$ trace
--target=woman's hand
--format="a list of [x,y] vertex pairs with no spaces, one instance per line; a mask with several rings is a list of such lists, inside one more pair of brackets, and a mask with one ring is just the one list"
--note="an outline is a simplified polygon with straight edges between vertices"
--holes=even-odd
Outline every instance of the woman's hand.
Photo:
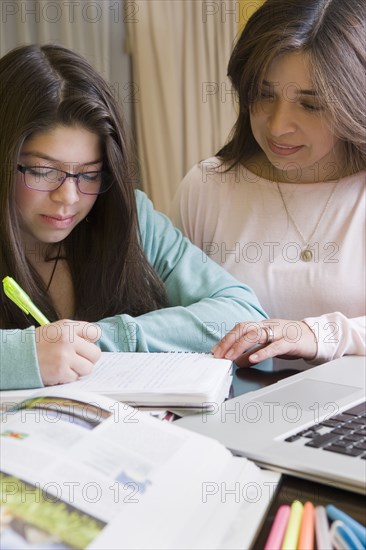
[[93,366],[97,361],[102,353],[95,343],[101,336],[101,329],[97,325],[81,321],[62,320],[36,328],[36,346],[40,371],[43,383],[46,385],[52,385],[71,382],[76,380],[81,376],[88,374],[92,371]]
[[211,350],[214,356],[218,358],[226,358],[236,362],[239,367],[247,367],[273,357],[279,357],[287,359],[293,359],[302,358],[306,360],[312,360],[317,354],[317,341],[314,333],[304,321],[295,321],[279,319],[269,319],[259,323],[253,322],[239,323],[217,344]]

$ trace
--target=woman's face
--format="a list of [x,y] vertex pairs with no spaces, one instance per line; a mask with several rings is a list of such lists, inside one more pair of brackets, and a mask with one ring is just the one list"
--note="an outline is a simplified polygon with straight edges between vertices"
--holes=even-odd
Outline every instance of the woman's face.
[[[80,222],[87,216],[97,199],[97,195],[88,195],[80,193],[76,184],[76,178],[67,177],[60,187],[52,191],[42,191],[30,189],[25,185],[23,174],[18,172],[15,198],[20,224],[23,234],[25,245],[31,247],[38,243],[56,243],[65,239]],[[99,136],[79,126],[70,127],[59,125],[49,131],[36,134],[23,144],[18,162],[21,166],[28,167],[33,166],[37,167],[44,166],[63,170],[72,174],[89,171],[99,171],[102,167],[102,156]]]
[[252,133],[265,156],[265,160],[271,167],[266,169],[281,181],[288,181],[296,183],[307,183],[335,179],[339,177],[340,161],[340,142],[334,135],[327,112],[321,105],[312,84],[307,58],[303,53],[291,53],[277,58],[273,61],[262,83],[259,100],[253,104],[250,115]]

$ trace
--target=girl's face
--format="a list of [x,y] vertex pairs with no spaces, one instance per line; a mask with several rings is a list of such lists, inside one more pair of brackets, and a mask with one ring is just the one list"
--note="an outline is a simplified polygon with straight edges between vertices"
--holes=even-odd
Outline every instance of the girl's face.
[[260,167],[265,178],[271,176],[279,180],[297,183],[311,183],[338,178],[340,171],[340,142],[334,135],[327,112],[321,106],[316,93],[313,88],[307,58],[303,53],[293,53],[277,57],[270,66],[261,87],[259,100],[253,104],[250,115],[252,132],[263,153]]
[[[46,192],[27,188],[25,184],[23,174],[18,171],[15,199],[25,244],[30,250],[34,250],[34,245],[41,243],[47,244],[60,242],[87,216],[97,199],[97,195],[88,195],[80,193],[76,184],[76,178],[66,178],[64,182],[58,189]],[[43,166],[59,169],[72,173],[101,170],[102,164],[102,156],[99,136],[81,127],[76,126],[72,127],[58,125],[49,131],[36,134],[24,143],[18,163],[22,166],[27,167],[34,166],[38,167]]]

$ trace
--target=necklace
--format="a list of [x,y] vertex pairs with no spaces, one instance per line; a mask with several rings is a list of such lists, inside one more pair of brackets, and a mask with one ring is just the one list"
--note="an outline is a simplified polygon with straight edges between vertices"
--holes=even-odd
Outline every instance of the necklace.
[[54,263],[50,278],[47,285],[46,290],[46,292],[48,292],[52,282],[60,257],[62,243],[60,242],[58,246],[56,258],[54,259]]
[[338,181],[331,191],[319,216],[316,222],[315,226],[307,240],[304,236],[290,212],[285,200],[283,193],[278,182],[276,182],[277,188],[279,193],[287,215],[301,239],[303,244],[303,248],[300,254],[301,260],[305,262],[310,262],[313,258],[313,252],[310,247],[310,243],[317,230],[322,219],[335,192],[339,182],[339,179]]

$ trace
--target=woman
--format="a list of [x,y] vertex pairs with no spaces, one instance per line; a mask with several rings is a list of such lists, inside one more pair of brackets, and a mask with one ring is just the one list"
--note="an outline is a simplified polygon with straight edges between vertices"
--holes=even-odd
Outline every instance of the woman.
[[131,164],[120,114],[108,85],[82,57],[62,47],[50,45],[40,47],[32,45],[14,49],[0,60],[0,187],[1,219],[0,277],[12,276],[51,323],[35,328],[31,320],[2,292],[0,302],[0,325],[1,389],[28,388],[72,381],[90,372],[101,351],[206,351],[242,317],[260,321],[265,315],[252,292],[206,258],[177,231],[164,216],[154,211],[150,202],[143,193],[134,191],[130,171]]
[[[302,358],[311,363],[321,363],[346,354],[365,355],[365,172],[366,160],[365,97],[365,9],[362,0],[354,0],[344,3],[334,0],[268,0],[251,17],[236,44],[228,64],[228,74],[238,97],[238,118],[228,142],[215,156],[194,167],[183,180],[175,202],[173,219],[190,239],[237,278],[251,284],[271,318],[256,327],[245,322],[240,324],[213,349],[215,356],[236,359],[239,364],[247,366],[271,357]],[[260,344],[254,352],[247,351],[254,344]],[[296,367],[307,366],[298,361]]]

